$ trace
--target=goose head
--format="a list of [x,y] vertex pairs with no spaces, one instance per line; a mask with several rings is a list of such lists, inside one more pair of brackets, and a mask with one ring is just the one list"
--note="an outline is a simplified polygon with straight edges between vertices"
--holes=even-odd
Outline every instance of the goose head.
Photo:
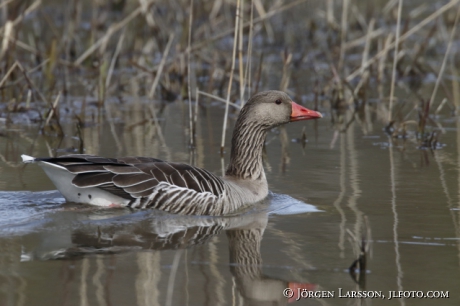
[[251,187],[252,194],[259,195],[268,193],[268,188],[263,167],[262,158],[262,152],[265,142],[267,132],[272,128],[289,122],[319,118],[323,117],[319,112],[313,111],[297,104],[285,93],[280,91],[266,91],[258,93],[251,97],[241,110],[233,131],[232,146],[229,165],[226,172],[226,177],[230,177],[246,181],[256,181],[257,183]]
[[311,119],[322,118],[321,113],[306,108],[296,103],[284,92],[271,90],[258,93],[250,98],[241,111],[240,116],[243,120],[246,119],[256,123],[262,127],[268,129],[291,122]]

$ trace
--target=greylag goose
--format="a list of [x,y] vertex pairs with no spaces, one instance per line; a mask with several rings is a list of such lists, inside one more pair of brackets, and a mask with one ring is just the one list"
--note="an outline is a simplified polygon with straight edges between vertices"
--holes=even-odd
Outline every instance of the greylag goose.
[[54,158],[38,158],[22,155],[23,162],[28,163],[37,162],[42,168],[67,201],[102,206],[119,206],[135,208],[153,208],[173,213],[192,215],[211,215],[218,216],[233,213],[244,206],[264,199],[268,194],[268,187],[262,161],[262,152],[267,132],[272,128],[289,122],[320,118],[321,114],[296,104],[286,93],[278,91],[265,91],[253,95],[241,110],[236,123],[233,134],[230,161],[225,176],[219,177],[203,169],[181,163],[170,162],[148,157],[107,158],[83,154],[66,155]]

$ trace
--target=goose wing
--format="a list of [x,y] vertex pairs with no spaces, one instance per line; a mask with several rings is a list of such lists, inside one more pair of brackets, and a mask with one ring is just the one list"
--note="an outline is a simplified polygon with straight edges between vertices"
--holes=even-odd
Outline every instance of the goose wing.
[[[185,211],[188,207],[178,207],[174,209],[164,206],[169,202],[183,202],[182,206],[186,205],[185,202],[198,201],[207,206],[224,195],[224,183],[221,178],[203,169],[180,163],[167,162],[159,159],[144,157],[107,158],[90,155],[76,154],[78,155],[68,155],[55,158],[45,158],[36,160],[60,165],[76,175],[71,183],[79,188],[94,187],[102,189],[123,198],[131,200],[127,206],[138,208],[154,207],[169,211],[176,212],[180,209]],[[209,208],[201,207],[204,215]],[[197,212],[184,212],[193,214]]]

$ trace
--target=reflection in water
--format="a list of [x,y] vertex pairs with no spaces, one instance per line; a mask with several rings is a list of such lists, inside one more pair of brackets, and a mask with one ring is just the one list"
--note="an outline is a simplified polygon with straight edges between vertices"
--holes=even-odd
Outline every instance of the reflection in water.
[[[446,180],[446,175],[444,167],[442,162],[445,157],[445,152],[441,151],[434,151],[434,157],[436,162],[438,166],[442,188],[447,201],[447,207],[452,218],[453,227],[455,231],[456,237],[460,237],[460,228],[459,223],[457,220],[457,215],[455,214],[453,202],[452,198],[450,194]],[[460,240],[457,240],[458,258],[460,261]]]
[[[393,235],[395,255],[395,262],[397,270],[397,282],[398,290],[401,291],[403,290],[402,280],[403,274],[400,255],[398,233],[398,222],[399,222],[397,210],[396,197],[396,179],[394,162],[393,151],[393,144],[390,138],[389,141],[390,144],[389,149],[390,170],[391,192],[391,204],[394,221],[393,219]],[[405,301],[401,298],[400,303],[401,305],[405,305]]]
[[[456,120],[456,131],[457,129],[456,138],[457,159],[457,169],[458,173],[457,174],[457,179],[458,189],[457,195],[459,199],[458,202],[457,211],[458,209],[457,218],[457,225],[460,226],[460,120]],[[458,246],[459,250],[457,256],[458,256],[459,264],[460,267],[460,241]],[[458,98],[456,99],[457,103],[457,107],[458,109],[460,105],[458,105],[459,100]],[[457,234],[456,238],[460,238],[460,231]],[[458,85],[457,83],[457,87],[458,89]]]
[[363,213],[358,207],[358,200],[360,199],[362,192],[360,185],[359,171],[360,169],[358,161],[358,156],[355,145],[355,129],[348,129],[347,132],[347,147],[349,156],[350,166],[349,164],[350,177],[351,195],[348,200],[348,205],[351,209],[355,215],[355,219],[356,219],[353,232],[356,237],[362,236],[361,231],[362,226],[363,228]]
[[161,272],[159,268],[160,266],[160,254],[157,252],[141,252],[137,254],[137,263],[138,267],[142,267],[139,272],[138,276],[136,278],[135,285],[137,304],[142,306],[153,305],[160,305],[159,300],[160,291],[158,289],[158,284],[160,281]]
[[341,222],[339,226],[340,228],[339,234],[340,233],[338,245],[340,252],[341,259],[345,257],[344,250],[345,252],[345,225],[347,220],[344,210],[340,205],[345,195],[346,191],[346,166],[345,135],[341,133],[340,150],[340,192],[338,198],[334,201],[333,205],[337,210],[340,215]]
[[[272,194],[270,198],[246,214],[227,217],[213,217],[181,216],[153,210],[133,212],[127,209],[104,210],[91,208],[87,210],[68,206],[69,211],[63,211],[49,216],[52,220],[47,227],[50,231],[31,249],[23,248],[22,261],[45,260],[62,260],[81,266],[78,270],[78,298],[81,305],[90,305],[96,302],[100,305],[109,304],[110,291],[118,290],[110,285],[110,274],[115,272],[117,265],[104,263],[103,257],[122,260],[124,254],[134,253],[138,271],[135,277],[135,296],[138,305],[174,305],[175,295],[180,290],[187,301],[188,295],[205,294],[207,299],[225,302],[226,298],[224,292],[225,286],[233,285],[246,305],[283,305],[288,303],[289,299],[283,296],[283,288],[315,289],[315,285],[266,276],[262,271],[261,241],[270,215],[294,214],[318,211],[315,207],[295,200],[288,196]],[[188,288],[193,288],[193,280],[188,277],[188,267],[184,271],[178,268],[182,262],[187,263],[187,252],[191,252],[192,246],[209,245],[210,253],[208,264],[212,275],[212,290],[188,292]],[[230,281],[222,275],[222,271],[216,268],[223,262],[213,250],[220,234],[225,232],[228,240],[230,273],[234,279]],[[160,251],[169,252],[172,256],[169,275],[162,275],[165,271],[160,262]],[[74,277],[73,272],[64,277],[64,290],[69,287]],[[185,277],[188,284],[187,293],[183,294],[183,289],[180,285]],[[67,214],[73,216],[74,220],[63,222],[59,221]],[[160,289],[162,285],[161,280],[167,283],[167,288]],[[295,300],[296,294],[290,299]]]

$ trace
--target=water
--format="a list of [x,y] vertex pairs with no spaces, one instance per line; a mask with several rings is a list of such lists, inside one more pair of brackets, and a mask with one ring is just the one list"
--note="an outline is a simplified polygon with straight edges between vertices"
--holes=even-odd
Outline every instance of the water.
[[[457,288],[460,284],[459,193],[457,120],[445,117],[446,133],[442,135],[443,149],[434,151],[417,149],[411,141],[391,143],[376,122],[371,133],[363,134],[360,123],[353,123],[345,133],[337,134],[330,126],[328,112],[325,118],[317,122],[295,123],[287,126],[288,142],[281,142],[278,129],[268,135],[266,166],[271,191],[276,192],[268,201],[242,216],[224,218],[180,217],[154,211],[132,211],[125,209],[105,209],[66,203],[54,187],[37,165],[24,166],[18,161],[21,153],[45,157],[52,145],[47,137],[37,135],[34,129],[8,130],[0,148],[5,157],[1,163],[0,224],[0,299],[6,305],[31,305],[36,301],[51,305],[176,305],[287,304],[282,290],[290,286],[334,292],[336,298],[300,299],[299,304],[307,305],[365,303],[379,305],[456,305],[460,300]],[[161,117],[164,144],[158,140],[157,131],[148,124],[129,130],[126,123],[115,123],[113,128],[123,133],[112,133],[108,123],[84,129],[85,153],[109,156],[134,155],[156,156],[165,159],[194,163],[220,174],[219,129],[223,108],[215,106],[200,115],[195,160],[191,161],[184,128],[178,123],[186,118],[187,108],[178,103],[167,105]],[[340,287],[343,296],[349,290],[369,290],[381,292],[387,298],[390,291],[408,290],[449,292],[449,299],[366,299],[338,298]],[[361,289],[347,270],[358,257],[356,250],[362,237],[366,237],[369,249],[365,273],[357,276],[362,285]],[[141,107],[133,103],[127,111],[134,118],[142,119]],[[61,143],[60,149],[75,147],[76,138],[66,137]],[[299,138],[305,125],[308,142],[304,145],[290,140]]]

